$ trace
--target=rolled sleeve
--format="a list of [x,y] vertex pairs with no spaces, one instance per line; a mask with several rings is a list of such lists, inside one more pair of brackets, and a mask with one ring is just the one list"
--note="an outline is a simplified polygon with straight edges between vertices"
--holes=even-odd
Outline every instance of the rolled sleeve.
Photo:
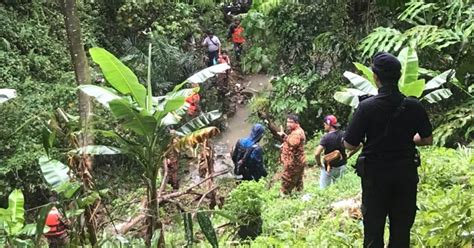
[[429,119],[428,115],[426,111],[420,103],[418,105],[417,117],[418,121],[417,127],[417,131],[421,138],[426,138],[431,136],[432,134],[432,126]]
[[368,118],[365,116],[364,105],[360,104],[358,109],[357,110],[354,114],[352,119],[344,135],[344,140],[348,143],[353,146],[358,146],[363,140],[366,134],[367,122]]

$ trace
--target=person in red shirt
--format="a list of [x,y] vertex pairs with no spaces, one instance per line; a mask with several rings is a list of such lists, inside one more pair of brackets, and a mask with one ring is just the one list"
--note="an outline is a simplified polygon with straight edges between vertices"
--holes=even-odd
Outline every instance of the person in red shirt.
[[[66,219],[64,220],[62,215],[54,205],[49,212],[46,218],[45,224],[49,227],[49,231],[43,235],[48,239],[49,247],[53,248],[58,247],[65,247],[69,241],[68,237],[67,228],[68,228]],[[51,197],[49,202],[56,202],[56,197]]]
[[246,41],[244,37],[243,38],[244,29],[241,24],[240,18],[236,18],[229,28],[229,30],[227,38],[232,40],[232,41],[234,45],[234,50],[237,61],[240,61],[240,57],[242,53],[243,47],[243,45]]

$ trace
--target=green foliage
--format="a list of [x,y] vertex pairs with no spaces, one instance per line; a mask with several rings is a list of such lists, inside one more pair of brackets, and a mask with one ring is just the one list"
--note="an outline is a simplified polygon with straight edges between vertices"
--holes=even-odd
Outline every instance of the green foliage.
[[218,242],[216,234],[213,226],[211,221],[206,213],[201,212],[197,212],[197,219],[200,227],[206,238],[212,246],[214,248],[218,248]]
[[[43,153],[41,145],[41,120],[36,117],[60,107],[71,113],[77,111],[76,91],[74,87],[74,74],[71,66],[62,14],[57,1],[7,1],[0,3],[1,27],[0,35],[0,59],[5,66],[0,67],[0,88],[11,88],[16,89],[18,95],[16,99],[3,104],[0,108],[0,165],[0,202],[6,202],[7,193],[16,187],[23,190],[26,200],[31,206],[39,205],[45,202],[44,191],[47,187],[42,178],[37,160]],[[82,33],[85,46],[98,42],[105,36],[100,34],[103,29],[102,15],[98,14],[99,4],[79,3],[79,13],[82,24]]]
[[26,240],[21,238],[21,236],[31,236],[35,234],[35,229],[30,229],[35,225],[25,225],[25,221],[24,198],[23,194],[20,190],[16,189],[9,194],[8,201],[8,208],[4,209],[0,207],[0,236],[1,246],[6,245],[12,247],[22,246],[24,247],[33,245],[32,240]]
[[[425,79],[419,79],[420,69],[418,63],[418,57],[416,51],[410,47],[406,47],[399,53],[398,58],[402,67],[401,72],[401,76],[398,82],[398,89],[406,96],[414,96],[426,100],[431,103],[434,103],[450,97],[452,94],[451,90],[447,88],[435,90],[422,97],[423,92],[435,89],[443,85],[455,74],[455,70],[449,70],[433,77],[429,82],[425,84]],[[359,63],[354,63],[359,70],[365,75],[361,76],[347,71],[343,74],[357,89],[346,88],[344,91],[339,91],[334,94],[334,99],[344,104],[346,104],[354,108],[357,107],[359,102],[358,97],[362,95],[376,95],[378,92],[373,80],[373,74],[371,69]]]
[[272,93],[271,97],[273,100],[271,105],[270,110],[275,113],[280,113],[284,112],[291,113],[293,112],[298,114],[303,112],[307,108],[308,104],[306,96],[307,96],[307,91],[310,87],[313,84],[319,79],[320,79],[318,75],[310,72],[306,75],[284,75],[272,81]]
[[252,47],[247,51],[243,60],[243,71],[247,73],[258,73],[263,71],[267,71],[271,65],[271,63],[268,55],[268,49],[256,46]]
[[265,181],[261,180],[259,182],[251,181],[244,181],[236,188],[230,192],[225,205],[224,208],[229,214],[239,221],[239,223],[244,225],[249,223],[260,217],[263,211],[263,207],[266,199],[264,195],[265,189]]
[[468,44],[473,37],[474,23],[473,25],[472,5],[465,0],[445,1],[439,1],[435,3],[426,3],[423,1],[412,0],[406,4],[406,8],[398,17],[399,22],[407,22],[412,26],[406,29],[402,32],[394,28],[380,27],[363,39],[359,47],[362,52],[362,58],[368,58],[378,51],[397,51],[403,46],[411,45],[418,49],[430,48],[440,51],[447,48],[455,47],[462,51],[469,48],[464,45]]
[[[318,244],[329,247],[357,247],[362,246],[363,234],[363,225],[361,220],[353,219],[343,213],[331,209],[330,204],[357,195],[360,191],[360,180],[354,173],[352,169],[348,167],[348,172],[334,184],[324,190],[319,190],[318,185],[319,170],[309,169],[305,171],[305,188],[303,192],[286,198],[279,197],[278,190],[280,185],[276,184],[269,189],[261,193],[261,197],[266,198],[262,214],[264,221],[264,233],[253,242],[251,246],[273,246],[278,247],[287,245],[298,247],[309,247],[313,244]],[[472,225],[474,220],[470,214],[474,209],[472,201],[472,185],[474,176],[472,172],[473,158],[472,151],[466,148],[456,150],[440,148],[422,150],[423,165],[419,169],[420,179],[418,199],[419,210],[412,231],[412,247],[434,246],[451,247],[464,247],[472,242]],[[450,212],[449,218],[445,213]],[[307,147],[308,150],[315,147]]]
[[474,133],[474,111],[472,107],[474,103],[474,100],[470,100],[461,105],[457,106],[440,116],[440,118],[437,123],[438,124],[434,132],[434,143],[439,146],[444,146],[455,147],[458,142],[465,145],[469,145],[469,142],[472,142]]
[[[412,239],[417,246],[422,246],[465,247],[466,245],[471,246],[473,237],[472,228],[474,225],[474,219],[471,214],[474,210],[474,206],[472,200],[474,196],[473,191],[474,176],[473,169],[473,165],[474,157],[471,149],[464,148],[460,148],[456,151],[447,149],[437,148],[439,149],[432,149],[423,156],[424,162],[420,171],[419,199],[418,204],[420,209],[414,226],[412,230],[414,238]],[[449,216],[445,214],[449,212]]]

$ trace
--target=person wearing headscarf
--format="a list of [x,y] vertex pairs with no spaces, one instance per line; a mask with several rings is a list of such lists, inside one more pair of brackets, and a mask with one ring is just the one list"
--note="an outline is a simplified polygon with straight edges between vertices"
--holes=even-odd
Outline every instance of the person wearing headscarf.
[[234,171],[236,175],[242,175],[244,180],[258,180],[262,177],[268,176],[264,166],[263,150],[258,143],[264,135],[265,129],[263,125],[259,124],[255,124],[252,129],[250,135],[244,138],[238,140],[232,152],[231,156],[234,163],[235,167]]

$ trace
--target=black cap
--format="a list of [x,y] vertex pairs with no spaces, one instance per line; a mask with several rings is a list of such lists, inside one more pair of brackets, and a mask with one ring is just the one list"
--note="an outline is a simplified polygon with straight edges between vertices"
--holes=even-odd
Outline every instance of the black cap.
[[389,53],[385,52],[377,52],[373,57],[373,61],[372,70],[378,77],[382,83],[382,84],[386,83],[391,84],[397,84],[398,81],[401,75],[401,64],[397,58],[393,55]]

